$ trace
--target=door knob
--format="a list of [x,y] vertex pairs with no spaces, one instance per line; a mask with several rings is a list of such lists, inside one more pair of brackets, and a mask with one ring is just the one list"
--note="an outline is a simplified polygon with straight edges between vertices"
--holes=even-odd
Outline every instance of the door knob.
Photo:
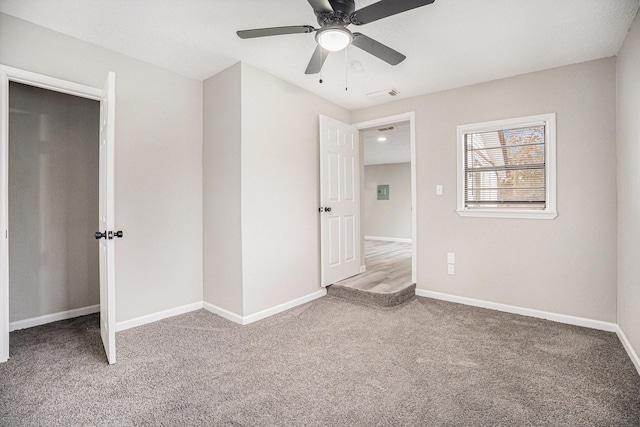
[[331,207],[328,207],[324,208],[324,211],[327,212],[331,212],[332,208],[331,210]]
[[319,210],[319,212],[331,212],[331,207],[320,207]]
[[103,232],[98,231],[94,233],[94,237],[97,239],[105,238],[106,239],[113,239],[114,237],[121,238],[123,237],[123,231],[120,230],[115,232],[111,231],[107,231]]

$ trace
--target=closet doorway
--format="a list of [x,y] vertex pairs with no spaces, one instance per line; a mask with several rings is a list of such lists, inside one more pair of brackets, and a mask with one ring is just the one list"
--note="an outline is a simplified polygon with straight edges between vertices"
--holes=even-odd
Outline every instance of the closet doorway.
[[[2,241],[0,288],[0,363],[9,358],[9,332],[64,319],[100,312],[101,334],[109,363],[115,363],[115,326],[113,250],[113,211],[113,165],[115,76],[110,72],[104,90],[92,88],[2,66],[0,70],[2,112],[2,223],[5,237]],[[94,235],[97,231],[105,236],[98,244]]]

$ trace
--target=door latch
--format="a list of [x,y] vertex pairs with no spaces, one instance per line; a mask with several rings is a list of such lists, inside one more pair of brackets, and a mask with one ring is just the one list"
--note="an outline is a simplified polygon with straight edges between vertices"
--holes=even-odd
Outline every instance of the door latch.
[[94,237],[97,239],[105,238],[110,240],[114,238],[114,237],[121,238],[123,237],[123,231],[120,230],[120,231],[113,232],[115,231],[106,231],[102,232],[98,231],[94,233]]

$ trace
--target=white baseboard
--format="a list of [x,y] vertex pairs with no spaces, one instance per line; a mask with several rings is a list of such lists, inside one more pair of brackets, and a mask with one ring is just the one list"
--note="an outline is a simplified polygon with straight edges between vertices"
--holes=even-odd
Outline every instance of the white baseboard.
[[361,266],[360,267],[360,273],[362,273],[366,272],[366,267],[367,266],[363,265]]
[[97,313],[101,310],[99,304],[86,307],[45,315],[18,321],[10,322],[9,327],[10,332],[22,329],[38,326],[57,321],[64,320],[86,315]]
[[125,321],[119,322],[116,325],[116,331],[118,332],[157,321],[178,315],[201,309],[203,308],[203,303],[200,302],[190,304],[139,317]]
[[229,311],[222,308],[206,302],[203,303],[203,308],[208,311],[215,314],[234,322],[243,325],[243,317],[239,315]]
[[401,238],[387,237],[369,236],[365,236],[364,239],[367,240],[394,242],[412,243],[412,239],[408,238]]
[[208,303],[204,302],[204,309],[241,325],[246,325],[271,316],[322,297],[326,295],[326,290],[325,288],[307,295],[273,307],[248,316],[242,316]]
[[618,328],[618,324],[578,317],[515,306],[464,297],[419,289],[416,289],[416,295],[436,299],[478,307],[516,314],[549,320],[561,323],[579,326],[611,332],[617,332]]
[[631,345],[631,344],[619,325],[616,325],[616,332],[619,338],[632,361],[640,376],[640,358]]
[[322,288],[321,290],[276,306],[245,317],[243,323],[245,325],[279,313],[322,297],[327,294],[326,288]]

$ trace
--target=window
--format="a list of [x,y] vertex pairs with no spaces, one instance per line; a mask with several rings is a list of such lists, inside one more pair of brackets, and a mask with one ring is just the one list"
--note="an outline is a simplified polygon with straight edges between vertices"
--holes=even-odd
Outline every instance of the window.
[[557,216],[555,194],[555,113],[519,118],[458,126],[458,214],[462,216],[483,217],[526,218],[552,219]]

